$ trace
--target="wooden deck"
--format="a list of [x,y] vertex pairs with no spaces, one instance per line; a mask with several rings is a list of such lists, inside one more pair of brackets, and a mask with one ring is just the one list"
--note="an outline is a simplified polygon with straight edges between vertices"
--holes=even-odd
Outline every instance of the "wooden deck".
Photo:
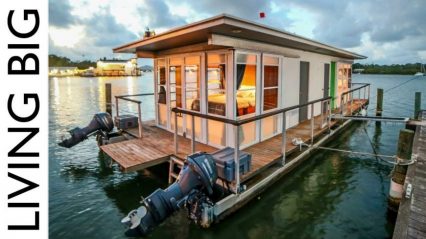
[[[164,162],[168,161],[170,156],[174,154],[174,134],[150,124],[143,124],[143,136],[140,140],[139,138],[101,146],[102,151],[109,155],[115,162],[119,164],[121,169],[125,172],[129,172],[141,170]],[[179,145],[178,157],[184,159],[191,151],[191,140],[178,135]],[[197,142],[195,148],[199,151],[211,152],[217,150],[216,148]]]
[[[170,156],[174,155],[174,138],[172,133],[154,126],[152,123],[143,125],[143,137],[140,139],[134,139],[112,144],[101,146],[101,149],[120,165],[121,169],[125,172],[137,171],[168,161]],[[282,135],[280,134],[269,139],[242,150],[252,155],[251,171],[242,176],[241,181],[243,182],[255,176],[270,166],[276,163],[282,159],[281,146]],[[311,136],[311,121],[307,120],[291,128],[286,130],[286,156],[298,150],[298,146],[292,145],[292,138],[300,138],[309,145]],[[185,159],[187,155],[191,153],[190,139],[179,136],[179,151],[177,157]],[[321,116],[316,116],[314,122],[314,139],[328,130],[328,126],[322,127]],[[216,148],[196,142],[196,151],[213,152]],[[361,105],[360,102],[354,101],[353,106],[353,112],[360,109]],[[337,122],[332,121],[331,126]]]
[[[413,145],[413,154],[417,155],[417,162],[408,167],[405,184],[412,183],[412,193],[410,198],[402,198],[398,213],[397,220],[393,236],[394,239],[415,238],[426,238],[426,125],[421,125],[417,127]],[[421,119],[423,124],[426,122],[426,111],[423,111]]]

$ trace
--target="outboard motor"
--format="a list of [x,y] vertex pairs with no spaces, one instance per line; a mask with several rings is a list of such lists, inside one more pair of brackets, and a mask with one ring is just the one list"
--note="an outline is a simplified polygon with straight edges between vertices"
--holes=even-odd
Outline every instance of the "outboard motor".
[[208,196],[213,195],[213,190],[217,177],[217,172],[215,163],[211,154],[201,153],[197,153],[189,156],[179,174],[178,180],[164,190],[158,189],[153,193],[142,201],[143,205],[137,209],[130,212],[121,222],[129,225],[129,229],[124,233],[129,237],[138,237],[148,235],[156,226],[162,222],[174,212],[183,207],[187,208],[189,218],[207,228],[213,220],[213,204]]
[[77,127],[69,131],[71,137],[66,139],[58,144],[63,147],[70,148],[86,139],[91,135],[97,132],[103,133],[105,134],[113,130],[114,124],[111,115],[107,113],[98,113],[94,115],[92,120],[86,127],[82,128]]

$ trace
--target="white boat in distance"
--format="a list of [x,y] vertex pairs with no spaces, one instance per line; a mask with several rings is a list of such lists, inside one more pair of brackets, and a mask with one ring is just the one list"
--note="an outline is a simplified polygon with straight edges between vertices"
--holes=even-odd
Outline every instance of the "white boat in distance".
[[420,72],[415,73],[414,76],[425,76],[426,75],[424,65],[422,64],[421,63]]

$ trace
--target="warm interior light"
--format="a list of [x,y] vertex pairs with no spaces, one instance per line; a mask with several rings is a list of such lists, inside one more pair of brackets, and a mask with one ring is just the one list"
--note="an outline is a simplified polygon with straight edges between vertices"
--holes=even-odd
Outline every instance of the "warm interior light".
[[234,29],[233,28],[232,33],[240,33],[243,31],[240,29]]

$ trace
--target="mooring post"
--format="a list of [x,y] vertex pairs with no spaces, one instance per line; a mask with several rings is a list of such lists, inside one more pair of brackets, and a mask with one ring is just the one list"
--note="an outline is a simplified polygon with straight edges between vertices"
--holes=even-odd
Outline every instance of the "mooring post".
[[[402,198],[403,192],[404,191],[403,187],[408,166],[406,165],[395,165],[393,170],[390,184],[390,188],[388,202],[388,207],[390,211],[397,212],[398,208]],[[405,161],[409,161],[411,159],[413,143],[414,135],[414,131],[406,129],[400,130],[397,151],[397,162]]]
[[377,97],[376,112],[376,116],[382,116],[383,108],[383,89],[379,88],[377,90]]
[[421,92],[416,92],[415,95],[414,113],[414,117],[412,118],[417,119],[418,113],[420,112],[421,108]]
[[106,112],[110,114],[111,116],[112,114],[112,98],[111,83],[106,83],[105,86],[105,96],[106,108]]

